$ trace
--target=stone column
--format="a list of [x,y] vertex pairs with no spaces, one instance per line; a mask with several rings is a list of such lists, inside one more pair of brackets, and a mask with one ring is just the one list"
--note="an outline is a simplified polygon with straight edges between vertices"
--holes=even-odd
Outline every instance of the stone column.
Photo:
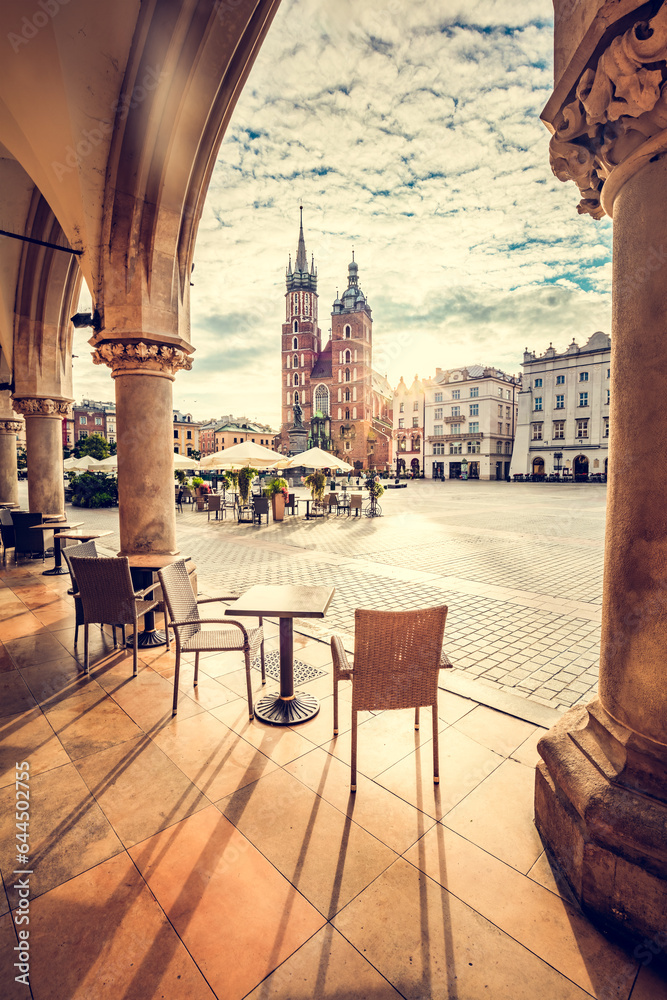
[[[536,822],[542,836],[565,873],[582,906],[602,924],[633,939],[664,943],[667,918],[667,507],[664,494],[667,477],[667,336],[667,5],[651,20],[638,22],[611,39],[601,54],[597,48],[561,107],[551,110],[553,172],[562,180],[575,179],[583,196],[579,209],[597,219],[606,214],[614,218],[613,305],[609,477],[603,596],[599,700],[570,710],[540,743],[536,785]],[[581,45],[575,55],[581,63]]]
[[15,411],[24,415],[26,423],[26,446],[28,470],[29,511],[34,512],[64,514],[64,484],[62,422],[71,412],[71,400],[36,397],[13,398],[12,404]]
[[0,502],[18,503],[17,450],[16,437],[22,426],[21,422],[16,420],[13,414],[9,392],[3,390],[0,394]]
[[121,555],[142,554],[176,554],[173,451],[173,428],[172,383],[177,370],[191,368],[191,361],[184,351],[171,346],[139,341],[103,342],[93,353],[93,361],[98,364],[106,364],[111,367],[116,389],[116,414]]

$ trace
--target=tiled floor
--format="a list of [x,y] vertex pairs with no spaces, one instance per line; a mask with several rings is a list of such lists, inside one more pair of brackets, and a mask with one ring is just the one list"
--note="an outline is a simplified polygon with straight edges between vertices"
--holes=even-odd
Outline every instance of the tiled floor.
[[[365,714],[360,721],[358,792],[349,794],[350,686],[341,686],[341,735],[332,738],[331,674],[308,685],[322,701],[319,715],[301,726],[283,729],[248,721],[243,666],[236,653],[202,657],[199,691],[192,689],[192,663],[183,669],[178,717],[170,717],[174,656],[163,647],[146,652],[133,679],[130,655],[114,650],[109,636],[91,629],[93,667],[84,677],[73,641],[73,612],[66,578],[41,577],[42,563],[26,563],[0,572],[0,867],[4,884],[0,913],[2,997],[42,1000],[242,1000],[390,1000],[542,1000],[667,1000],[667,982],[590,926],[552,871],[532,822],[533,776],[539,727],[442,689],[439,703],[441,784],[432,782],[432,732],[428,721],[415,733],[412,712]],[[15,813],[15,763],[30,762],[29,913],[30,989],[14,980],[19,910]],[[327,645],[298,635],[298,658],[329,670]],[[277,627],[267,622],[267,646],[275,648]]]

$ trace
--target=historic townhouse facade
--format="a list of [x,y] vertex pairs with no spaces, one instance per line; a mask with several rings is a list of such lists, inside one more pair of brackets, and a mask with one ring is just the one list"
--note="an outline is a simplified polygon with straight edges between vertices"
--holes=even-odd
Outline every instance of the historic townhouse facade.
[[190,456],[193,451],[199,452],[199,434],[200,422],[194,421],[191,414],[185,414],[177,410],[173,410],[173,449],[175,453],[186,456]]
[[473,365],[468,367],[448,370],[436,369],[435,378],[425,381],[425,473],[427,478],[461,478],[496,480],[505,479],[509,474],[517,417],[517,399],[522,379],[493,368]]
[[281,450],[289,452],[289,429],[300,420],[308,431],[308,442],[332,452],[357,468],[389,469],[392,435],[391,409],[392,391],[386,379],[372,368],[372,312],[358,281],[358,266],[353,257],[348,269],[347,289],[334,301],[331,316],[331,335],[323,349],[318,320],[317,270],[313,259],[309,268],[301,222],[295,266],[290,259],[286,273],[285,320],[282,329]]
[[540,357],[526,350],[523,362],[523,387],[519,397],[519,419],[511,473],[547,475],[556,472],[569,476],[581,476],[607,473],[608,455],[611,360],[611,341],[609,336],[598,331],[580,348],[574,340],[563,353],[557,353],[552,344]]
[[[67,442],[65,446],[73,448],[78,441],[93,434],[99,434],[110,443],[116,443],[116,409],[115,402],[105,402],[83,399],[81,403],[73,405],[71,432],[69,426],[64,432],[67,436]],[[63,421],[64,425],[67,418]]]
[[402,376],[393,394],[393,438],[392,465],[397,474],[413,472],[416,476],[422,474],[424,461],[424,439],[425,393],[424,384],[416,374],[414,380],[408,388],[405,383]]

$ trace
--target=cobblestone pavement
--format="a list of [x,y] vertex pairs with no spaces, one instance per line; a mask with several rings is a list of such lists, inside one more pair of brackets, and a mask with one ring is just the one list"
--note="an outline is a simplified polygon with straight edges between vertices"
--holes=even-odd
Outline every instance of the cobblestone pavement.
[[[516,484],[454,481],[440,482],[411,482],[407,489],[387,490],[381,500],[383,516],[377,519],[337,517],[308,521],[299,516],[260,527],[213,520],[187,506],[177,517],[179,547],[197,563],[200,591],[210,594],[245,588],[257,582],[336,586],[336,593],[327,617],[322,622],[297,622],[298,630],[325,640],[335,631],[352,647],[355,608],[409,609],[445,601],[449,607],[444,646],[456,667],[487,685],[506,690],[560,710],[593,697],[597,682],[606,487],[597,485]],[[115,531],[104,543],[110,550],[119,547],[117,510],[68,509],[69,519]]]

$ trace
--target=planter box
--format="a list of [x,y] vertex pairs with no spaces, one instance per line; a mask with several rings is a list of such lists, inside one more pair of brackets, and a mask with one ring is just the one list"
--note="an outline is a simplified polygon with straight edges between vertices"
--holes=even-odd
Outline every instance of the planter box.
[[271,497],[272,515],[274,521],[281,521],[284,519],[285,501],[284,495],[282,494],[276,494]]

